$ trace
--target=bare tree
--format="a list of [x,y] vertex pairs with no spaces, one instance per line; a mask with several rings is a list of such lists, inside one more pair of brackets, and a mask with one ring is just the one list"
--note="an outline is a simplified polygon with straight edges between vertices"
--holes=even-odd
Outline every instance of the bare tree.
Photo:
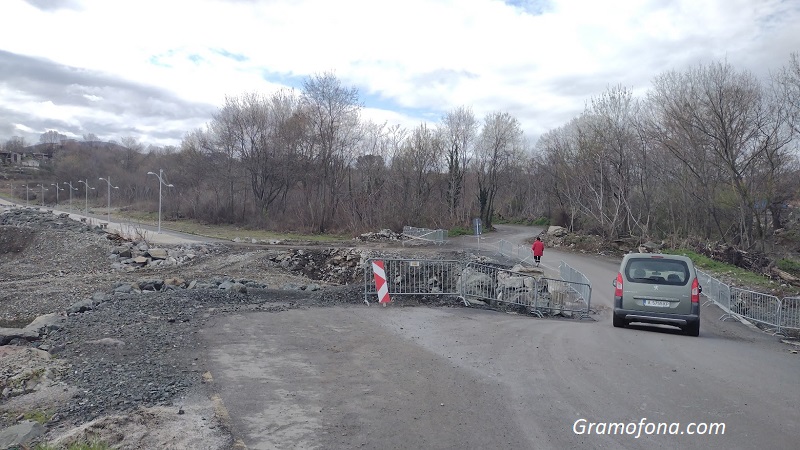
[[40,135],[40,143],[46,144],[50,144],[52,146],[59,144],[63,140],[67,138],[67,135],[62,134],[55,130],[48,130]]
[[440,129],[443,135],[442,140],[445,147],[445,160],[447,168],[447,203],[448,215],[452,221],[464,221],[466,212],[463,208],[459,211],[461,205],[464,186],[464,179],[473,149],[474,142],[477,136],[479,125],[471,109],[462,105],[445,114],[441,121]]
[[360,138],[359,115],[361,106],[356,88],[343,86],[339,79],[331,73],[312,76],[304,82],[301,102],[303,114],[307,121],[309,136],[307,151],[311,169],[302,183],[308,200],[307,214],[314,228],[320,232],[325,232],[332,223],[341,201],[340,195],[348,168],[356,158],[353,151]]
[[507,179],[502,178],[508,175],[508,170],[513,162],[519,159],[523,135],[519,121],[508,113],[502,112],[497,112],[486,115],[480,136],[476,154],[476,163],[478,187],[477,197],[480,210],[480,215],[486,228],[491,228],[495,208],[494,201],[499,190],[507,184]]
[[425,124],[420,124],[397,150],[392,159],[392,190],[398,203],[392,210],[406,223],[421,227],[435,219],[427,208],[434,192],[435,178],[439,172],[441,160],[440,156],[441,143],[438,139],[437,133]]

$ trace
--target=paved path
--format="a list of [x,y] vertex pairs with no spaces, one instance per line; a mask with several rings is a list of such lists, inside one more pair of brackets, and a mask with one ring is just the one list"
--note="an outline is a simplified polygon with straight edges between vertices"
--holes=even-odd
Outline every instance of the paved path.
[[[134,239],[141,237],[152,243],[165,244],[181,244],[219,241],[219,240],[202,236],[196,236],[166,229],[162,226],[159,234],[157,226],[129,220],[120,220],[112,216],[110,222],[107,215],[100,215],[61,208],[44,207],[32,205],[29,208],[52,212],[57,215],[63,213],[68,214],[70,219],[78,221],[84,221],[92,225],[105,224],[108,230],[119,233],[124,236]],[[0,198],[0,205],[4,208],[19,208],[25,206]]]

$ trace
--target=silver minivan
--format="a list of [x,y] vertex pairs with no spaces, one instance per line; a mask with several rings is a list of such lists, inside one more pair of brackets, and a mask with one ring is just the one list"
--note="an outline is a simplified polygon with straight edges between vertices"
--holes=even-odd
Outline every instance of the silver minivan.
[[700,296],[701,290],[694,265],[688,257],[662,254],[632,253],[626,255],[622,260],[617,278],[613,283],[615,289],[613,315],[613,327],[623,327],[634,322],[669,325],[681,328],[686,335],[699,336],[700,308]]

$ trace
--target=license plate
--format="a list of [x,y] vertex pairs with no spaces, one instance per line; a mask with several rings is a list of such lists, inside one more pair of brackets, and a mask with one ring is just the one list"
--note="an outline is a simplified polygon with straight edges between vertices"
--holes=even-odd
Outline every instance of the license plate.
[[644,306],[659,307],[670,307],[670,302],[666,301],[652,300],[644,300],[643,303]]

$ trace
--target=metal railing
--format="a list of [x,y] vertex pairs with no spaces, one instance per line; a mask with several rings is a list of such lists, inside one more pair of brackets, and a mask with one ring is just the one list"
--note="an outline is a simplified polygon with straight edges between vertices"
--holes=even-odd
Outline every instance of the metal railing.
[[742,318],[759,324],[768,331],[783,335],[787,330],[800,331],[800,297],[786,297],[781,299],[773,295],[756,292],[728,285],[702,271],[697,270],[698,280],[702,288],[702,295],[708,299],[706,303],[712,302],[721,308],[725,313],[718,319],[723,321],[729,318]]
[[583,274],[562,261],[560,263],[559,270],[561,279],[570,283],[570,287],[576,290],[576,293],[586,302],[588,310],[591,299],[591,284],[587,277]]
[[503,268],[485,264],[469,263],[465,267],[460,284],[461,291],[466,303],[476,300],[484,301],[493,307],[497,302],[525,307],[529,313],[542,317],[547,316],[588,317],[590,294],[585,296],[579,293],[591,291],[590,286],[567,280],[562,280],[516,272]]
[[787,330],[800,331],[800,297],[786,297],[781,300],[781,312],[780,310],[781,323],[780,330]]
[[459,280],[459,288],[462,296],[467,304],[471,301],[478,300],[492,304],[497,302],[529,307],[535,306],[535,291],[537,287],[537,279],[533,276],[516,272],[503,268],[491,265],[476,263],[467,263]]
[[[439,245],[446,243],[447,231],[442,229],[437,229],[435,230],[423,228],[418,228],[404,225],[402,235],[410,239],[411,242],[417,241],[418,242],[432,243]],[[405,240],[402,245],[405,245]]]
[[[446,260],[418,260],[396,259],[381,259],[384,263],[384,268],[386,276],[386,283],[390,297],[398,295],[448,295],[461,296],[457,285],[458,277],[462,274],[463,265],[460,261]],[[374,259],[366,260],[364,283],[364,299],[367,304],[371,297],[377,298],[377,292],[371,269]]]
[[502,239],[497,242],[498,248],[498,254],[511,259],[515,259],[521,262],[525,262],[533,259],[532,252],[529,247],[512,243],[503,239]]
[[730,310],[732,314],[747,318],[751,321],[770,327],[774,327],[776,333],[780,332],[781,322],[780,314],[781,310],[781,300],[777,297],[772,295],[755,292],[735,287],[730,287]]
[[[523,307],[530,313],[540,316],[588,317],[591,287],[575,281],[553,279],[525,273],[515,272],[505,268],[481,263],[465,263],[449,260],[424,260],[382,259],[389,296],[448,295],[457,296],[468,306],[479,301],[494,307],[501,303]],[[364,301],[369,304],[370,299],[377,299],[378,294],[373,278],[368,273],[374,259],[366,260],[364,284]]]

